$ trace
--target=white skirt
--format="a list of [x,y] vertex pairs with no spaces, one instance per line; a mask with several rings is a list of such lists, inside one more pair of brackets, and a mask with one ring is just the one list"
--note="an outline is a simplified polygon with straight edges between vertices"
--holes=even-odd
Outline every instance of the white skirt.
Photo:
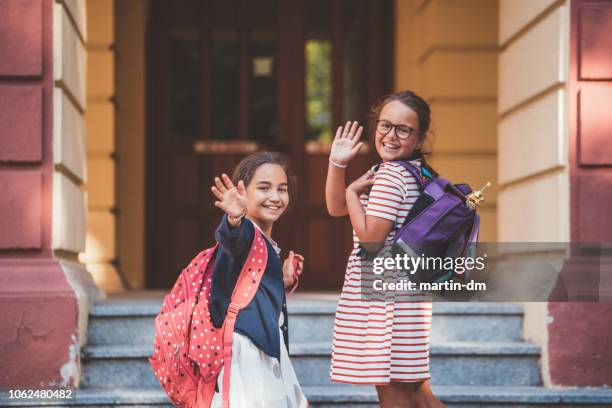
[[[308,404],[299,384],[284,344],[282,332],[280,334],[281,347],[280,365],[277,359],[269,356],[258,349],[249,338],[234,331],[233,339],[230,384],[230,407],[243,408],[307,408]],[[222,407],[222,382],[224,367],[219,374],[217,382],[219,391],[214,394],[211,408]]]

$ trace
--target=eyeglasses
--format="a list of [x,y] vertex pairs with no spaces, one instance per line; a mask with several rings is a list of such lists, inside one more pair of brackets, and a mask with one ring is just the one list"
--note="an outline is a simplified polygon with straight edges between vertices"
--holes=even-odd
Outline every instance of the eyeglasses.
[[406,139],[410,137],[414,131],[416,130],[410,127],[402,125],[396,125],[389,122],[385,120],[376,120],[376,127],[377,131],[383,135],[387,135],[391,130],[395,128],[395,132],[396,136],[400,139]]

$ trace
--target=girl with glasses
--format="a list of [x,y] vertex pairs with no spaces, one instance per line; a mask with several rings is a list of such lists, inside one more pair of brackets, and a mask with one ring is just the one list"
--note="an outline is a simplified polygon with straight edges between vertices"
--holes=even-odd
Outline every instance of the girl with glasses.
[[366,274],[364,251],[372,253],[392,242],[395,233],[403,224],[420,193],[419,186],[414,178],[398,161],[405,160],[420,168],[425,177],[436,177],[437,173],[426,162],[423,144],[427,137],[430,121],[430,108],[422,98],[410,91],[404,91],[383,98],[372,110],[370,127],[373,146],[382,162],[347,186],[345,180],[345,170],[364,143],[359,141],[364,129],[355,121],[338,128],[331,148],[325,193],[328,212],[334,217],[349,216],[353,229],[353,249],[349,257],[342,293],[338,304],[335,321],[331,373],[332,381],[356,384],[372,384],[376,386],[381,407],[441,407],[445,406],[433,395],[430,385],[429,350],[432,310],[431,300],[426,294],[416,293],[409,298],[395,299],[394,294],[387,291],[363,293],[373,274]]

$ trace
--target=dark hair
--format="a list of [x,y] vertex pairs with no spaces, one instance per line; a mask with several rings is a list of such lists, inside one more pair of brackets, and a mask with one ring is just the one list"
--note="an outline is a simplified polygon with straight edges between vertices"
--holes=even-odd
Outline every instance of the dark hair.
[[410,160],[417,159],[422,159],[422,166],[426,168],[435,178],[439,175],[428,163],[425,156],[432,153],[424,149],[423,145],[428,137],[431,118],[431,112],[428,103],[422,98],[413,92],[406,90],[382,97],[375,105],[371,107],[369,115],[369,123],[370,143],[374,152],[376,150],[374,142],[376,133],[376,123],[384,106],[393,101],[398,101],[411,109],[417,114],[419,127],[417,136],[421,146],[420,148],[414,150],[412,154],[406,159]]
[[290,201],[288,209],[292,208],[292,203],[294,202],[294,198],[297,193],[297,179],[290,166],[288,157],[284,154],[277,152],[260,151],[251,154],[247,156],[234,168],[231,179],[235,186],[240,179],[244,182],[245,187],[249,185],[255,172],[261,165],[268,164],[276,164],[282,167],[287,176],[288,186],[288,190]]

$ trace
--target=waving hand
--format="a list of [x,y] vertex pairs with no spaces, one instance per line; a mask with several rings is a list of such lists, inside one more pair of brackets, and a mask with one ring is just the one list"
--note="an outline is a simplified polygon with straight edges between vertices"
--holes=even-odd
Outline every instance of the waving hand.
[[214,178],[215,185],[210,188],[212,192],[218,200],[214,204],[232,217],[238,217],[242,215],[246,209],[248,201],[246,189],[242,180],[241,179],[238,183],[235,187],[231,180],[226,174],[222,174],[221,179],[217,177]]
[[357,121],[352,122],[348,121],[344,127],[340,126],[337,130],[335,137],[332,143],[330,155],[330,161],[339,165],[345,166],[355,157],[362,146],[364,142],[359,142],[361,135],[363,131],[363,127],[358,125]]

